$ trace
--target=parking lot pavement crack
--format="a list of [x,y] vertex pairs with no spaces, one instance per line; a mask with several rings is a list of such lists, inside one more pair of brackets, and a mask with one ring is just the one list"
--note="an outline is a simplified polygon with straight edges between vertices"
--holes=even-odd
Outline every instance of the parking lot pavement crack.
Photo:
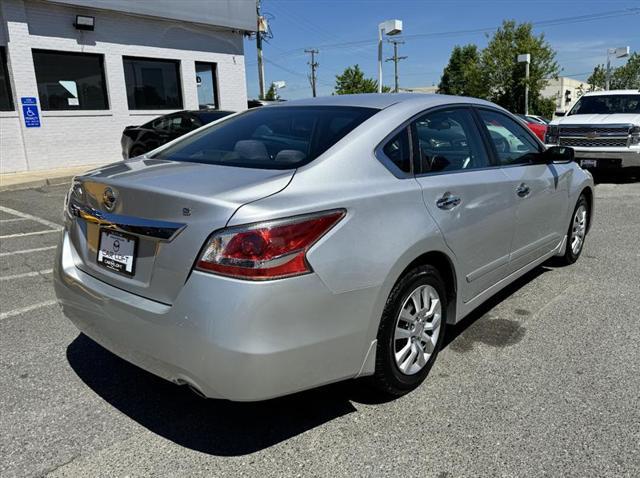
[[49,476],[49,475],[66,466],[69,465],[81,456],[80,454],[74,456],[68,460],[60,464],[53,467],[51,467],[47,469],[42,472],[41,476]]

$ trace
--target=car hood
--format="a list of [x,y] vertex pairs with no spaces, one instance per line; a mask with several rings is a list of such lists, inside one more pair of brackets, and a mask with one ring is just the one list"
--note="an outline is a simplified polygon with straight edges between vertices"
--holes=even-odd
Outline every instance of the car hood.
[[594,114],[572,115],[558,118],[553,120],[550,124],[555,125],[581,124],[588,125],[611,124],[631,124],[640,125],[640,114],[629,113],[625,114],[617,113],[619,114]]

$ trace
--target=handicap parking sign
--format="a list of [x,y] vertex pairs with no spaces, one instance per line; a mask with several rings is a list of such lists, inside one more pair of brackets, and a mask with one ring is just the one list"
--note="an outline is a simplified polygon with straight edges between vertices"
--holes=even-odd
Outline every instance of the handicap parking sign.
[[22,97],[21,100],[24,120],[25,122],[25,127],[30,128],[37,127],[41,126],[38,107],[36,98],[32,97]]

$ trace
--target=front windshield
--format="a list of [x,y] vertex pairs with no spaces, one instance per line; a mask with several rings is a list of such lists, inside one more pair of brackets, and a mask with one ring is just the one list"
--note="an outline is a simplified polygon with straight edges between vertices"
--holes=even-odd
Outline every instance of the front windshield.
[[627,95],[607,95],[585,96],[580,99],[567,115],[588,114],[605,114],[628,113],[633,113],[640,114],[640,94],[631,94]]
[[153,156],[158,159],[265,169],[294,169],[313,160],[378,111],[370,108],[331,106],[268,106],[249,110],[204,129],[178,142]]

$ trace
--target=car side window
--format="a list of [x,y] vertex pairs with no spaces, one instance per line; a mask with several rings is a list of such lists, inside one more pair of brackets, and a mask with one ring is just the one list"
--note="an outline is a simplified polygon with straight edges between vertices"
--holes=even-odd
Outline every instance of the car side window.
[[416,157],[417,169],[419,174],[476,169],[489,166],[488,158],[478,130],[470,110],[463,108],[453,108],[428,113],[414,121],[412,125],[415,138],[414,145],[417,152]]
[[531,137],[525,127],[519,124],[515,121],[502,113],[482,109],[478,109],[480,116],[494,146],[498,161],[500,165],[530,164],[541,152],[541,148]]
[[411,172],[411,166],[410,142],[408,129],[405,127],[396,135],[387,142],[382,149],[384,155],[388,158],[403,172]]

